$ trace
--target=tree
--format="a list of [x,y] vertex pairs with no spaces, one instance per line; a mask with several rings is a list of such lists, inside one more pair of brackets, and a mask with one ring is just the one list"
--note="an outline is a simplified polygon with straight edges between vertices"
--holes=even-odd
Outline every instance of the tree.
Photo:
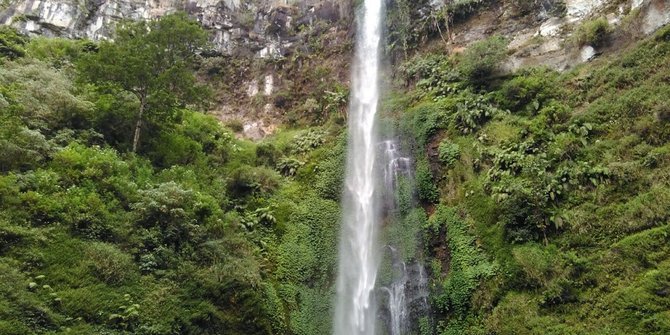
[[84,78],[96,84],[114,87],[131,93],[136,96],[139,104],[133,138],[132,152],[137,151],[143,124],[147,118],[164,119],[177,107],[196,102],[206,97],[207,90],[204,86],[198,85],[191,69],[197,50],[204,48],[207,44],[207,34],[198,23],[190,19],[183,13],[169,14],[154,21],[124,22],[118,26],[114,41],[104,41],[100,43],[98,51],[83,57],[79,64],[79,69]]

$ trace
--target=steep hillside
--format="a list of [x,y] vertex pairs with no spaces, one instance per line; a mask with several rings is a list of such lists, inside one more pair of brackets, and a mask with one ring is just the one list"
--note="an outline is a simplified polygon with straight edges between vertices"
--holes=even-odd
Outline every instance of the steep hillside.
[[447,57],[443,54],[419,55],[404,65],[404,81],[415,83],[408,91],[389,97],[386,110],[416,152],[418,193],[429,216],[423,227],[424,248],[430,265],[435,332],[439,334],[667,334],[670,330],[670,263],[668,245],[670,183],[668,166],[670,133],[668,102],[670,95],[670,28],[664,28],[652,37],[632,47],[564,73],[545,68],[528,68],[505,76],[492,78],[496,65],[505,62],[505,40],[497,36],[476,43],[463,53]]
[[[323,116],[321,126],[285,130],[264,142],[238,140],[213,117],[196,111],[200,104],[177,103],[190,92],[174,90],[177,85],[162,85],[161,76],[176,76],[189,83],[189,73],[208,72],[200,57],[189,55],[151,82],[137,154],[131,152],[138,108],[144,101],[134,85],[126,86],[131,74],[142,74],[145,67],[133,65],[152,60],[153,51],[171,50],[169,46],[145,50],[131,46],[161,44],[165,36],[176,38],[185,24],[183,16],[166,16],[153,27],[145,39],[130,34],[114,43],[95,44],[71,40],[35,38],[29,40],[10,29],[1,29],[0,113],[0,334],[319,334],[328,333],[339,214],[338,202],[344,155],[341,115],[335,111]],[[122,60],[129,66],[118,69],[100,60],[128,49],[134,54]],[[196,96],[206,96],[206,87],[196,86]],[[98,66],[109,72],[117,71],[115,77],[99,72]]]
[[[353,16],[358,1],[126,1],[10,1],[0,2],[0,25],[0,334],[285,334],[318,335],[331,333],[344,168]],[[667,0],[597,1],[569,0],[499,0],[387,1],[386,70],[381,126],[384,138],[397,138],[401,151],[411,155],[398,188],[398,208],[385,218],[381,242],[395,245],[402,262],[426,265],[429,310],[413,310],[412,334],[597,334],[670,334],[670,50],[670,4]],[[183,50],[170,43],[185,31],[194,36]],[[378,281],[387,284],[394,274],[384,258]],[[138,21],[114,25],[127,17]],[[134,149],[137,129],[142,133]]]

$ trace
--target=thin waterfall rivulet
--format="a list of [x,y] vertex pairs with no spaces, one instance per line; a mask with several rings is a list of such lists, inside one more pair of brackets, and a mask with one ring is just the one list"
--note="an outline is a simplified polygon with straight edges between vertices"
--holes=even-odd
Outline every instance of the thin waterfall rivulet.
[[375,159],[377,151],[377,137],[375,133],[376,114],[378,109],[379,91],[380,46],[382,33],[383,0],[365,0],[359,17],[355,60],[352,76],[352,85],[349,118],[349,134],[347,168],[342,205],[343,209],[343,217],[339,251],[339,261],[337,285],[337,297],[333,330],[335,335],[374,335],[377,310],[375,302],[375,286],[379,261],[379,252],[377,244],[377,232],[380,220],[375,167]]

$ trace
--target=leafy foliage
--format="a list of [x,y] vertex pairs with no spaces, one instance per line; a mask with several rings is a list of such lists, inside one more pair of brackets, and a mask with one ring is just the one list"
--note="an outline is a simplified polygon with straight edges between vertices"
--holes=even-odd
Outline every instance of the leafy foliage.
[[447,140],[443,140],[440,144],[438,148],[438,154],[439,160],[443,163],[448,167],[452,167],[460,157],[460,150],[461,150],[459,145]]
[[[397,107],[399,127],[416,149],[417,185],[428,179],[440,196],[440,206],[427,206],[427,212],[434,211],[425,228],[427,262],[431,268],[432,300],[437,334],[661,334],[669,331],[665,310],[668,254],[666,249],[668,212],[667,125],[663,106],[668,92],[662,72],[667,70],[670,51],[666,28],[637,46],[562,74],[541,68],[522,70],[482,85],[458,75],[448,74],[448,63],[459,68],[459,60],[437,55],[419,57],[403,67],[410,90],[408,106]],[[445,163],[451,161],[454,143],[461,148],[456,164]],[[424,178],[429,170],[434,178]]]
[[508,41],[502,36],[496,35],[484,40],[474,43],[468,47],[459,60],[457,69],[464,78],[476,83],[480,83],[494,72],[497,68],[507,57],[507,47]]
[[[496,265],[488,261],[480,250],[475,246],[475,238],[469,234],[466,224],[458,215],[454,209],[445,207],[439,206],[429,221],[426,227],[429,234],[435,236],[447,236],[447,243],[452,255],[449,265],[449,273],[444,281],[439,294],[435,296],[435,305],[443,312],[449,311],[459,316],[465,315],[471,303],[472,295],[478,287],[481,281],[492,276],[496,273]],[[442,229],[447,231],[443,234],[439,234]]]
[[25,50],[26,38],[20,35],[14,28],[7,26],[2,26],[0,29],[0,56],[10,59],[15,59],[21,57],[25,55]]
[[607,40],[608,35],[611,33],[611,29],[606,18],[601,17],[593,20],[587,21],[578,26],[573,37],[575,43],[579,46],[590,45],[596,47],[602,46]]
[[[340,211],[336,202],[341,188],[345,141],[334,139],[342,130],[336,125],[328,130],[284,131],[263,145],[236,139],[214,117],[195,112],[191,103],[202,103],[201,86],[196,83],[192,66],[207,35],[182,14],[173,14],[153,22],[128,24],[119,28],[117,39],[95,45],[90,42],[40,38],[22,38],[20,58],[3,60],[0,85],[0,334],[40,334],[66,332],[85,334],[206,334],[224,331],[231,334],[317,334],[329,331],[330,300],[335,256]],[[136,154],[123,153],[132,150],[131,134],[136,123],[142,92],[147,93],[142,146]],[[331,112],[341,107],[345,89],[330,93]],[[282,156],[298,160],[298,165],[283,167]],[[275,169],[293,176],[285,179]]]
[[89,81],[97,84],[115,87],[134,94],[139,104],[133,142],[133,151],[137,150],[142,122],[146,119],[155,122],[170,116],[175,107],[201,100],[206,89],[197,84],[191,68],[196,51],[206,45],[207,38],[204,30],[195,22],[187,18],[185,13],[165,15],[159,20],[148,22],[143,21],[125,24],[118,27],[114,42],[103,41],[96,52],[84,56],[79,63],[80,73]]

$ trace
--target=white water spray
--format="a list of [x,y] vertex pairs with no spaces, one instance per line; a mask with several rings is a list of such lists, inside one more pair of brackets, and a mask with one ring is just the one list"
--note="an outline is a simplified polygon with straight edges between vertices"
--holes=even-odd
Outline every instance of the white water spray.
[[378,107],[379,93],[380,46],[382,31],[383,0],[364,0],[362,17],[358,26],[356,55],[352,81],[352,88],[349,118],[349,134],[347,171],[343,201],[343,219],[340,243],[336,306],[334,324],[334,335],[375,335],[376,310],[374,294],[379,258],[376,242],[379,220],[378,202],[376,188],[375,160],[376,152],[375,120]]

